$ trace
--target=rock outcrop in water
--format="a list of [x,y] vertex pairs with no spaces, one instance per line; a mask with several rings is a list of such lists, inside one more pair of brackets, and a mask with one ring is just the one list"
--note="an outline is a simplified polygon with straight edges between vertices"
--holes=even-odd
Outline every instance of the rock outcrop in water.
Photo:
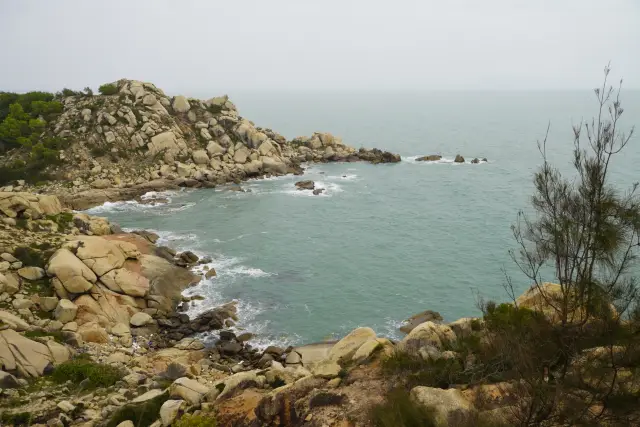
[[[151,83],[128,80],[114,82],[115,95],[71,96],[62,99],[63,111],[46,126],[52,136],[68,141],[58,155],[60,163],[55,166],[56,183],[39,186],[39,191],[58,194],[63,203],[75,209],[83,209],[109,201],[132,199],[149,191],[189,187],[208,187],[253,177],[279,175],[303,172],[300,166],[302,162],[365,161],[376,163],[399,162],[400,156],[379,150],[355,149],[344,144],[341,139],[328,133],[315,133],[309,137],[299,137],[291,141],[271,129],[258,127],[251,121],[239,115],[235,105],[225,96],[204,100],[168,95]],[[21,152],[17,148],[5,161],[15,163]],[[29,162],[29,154],[24,152],[24,161]]]

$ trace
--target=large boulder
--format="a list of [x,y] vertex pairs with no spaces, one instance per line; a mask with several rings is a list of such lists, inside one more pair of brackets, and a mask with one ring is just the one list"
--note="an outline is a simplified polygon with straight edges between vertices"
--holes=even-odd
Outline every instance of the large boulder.
[[210,160],[205,150],[195,150],[197,151],[193,151],[192,156],[194,163],[200,165],[204,165],[209,164]]
[[29,339],[17,333],[14,329],[0,330],[0,364],[3,370],[13,373],[26,378],[40,376],[49,371],[51,366],[52,357],[46,345]]
[[186,97],[182,96],[183,95],[179,95],[174,98],[172,106],[174,111],[178,113],[185,113],[189,111],[191,107]]
[[99,280],[103,283],[112,291],[135,297],[143,297],[147,295],[150,287],[149,280],[141,275],[137,273],[124,268],[119,268],[110,271],[102,276]]
[[33,281],[41,279],[44,277],[45,273],[43,269],[39,267],[28,266],[26,267],[20,268],[17,272],[19,276],[27,280]]
[[404,325],[399,328],[401,332],[403,332],[406,334],[410,333],[414,328],[423,323],[429,321],[436,323],[441,322],[443,319],[441,315],[437,312],[430,310],[425,311],[412,316],[406,320]]
[[60,299],[54,313],[55,319],[63,323],[67,323],[73,321],[76,316],[78,308],[72,301],[65,299]]
[[110,328],[119,323],[129,325],[131,316],[139,311],[135,299],[129,296],[116,293],[110,290],[98,283],[92,290],[91,295],[82,295],[75,299],[74,302],[78,308],[75,320],[81,328],[88,323],[94,323],[103,328]]
[[16,294],[20,289],[20,281],[18,276],[13,273],[9,272],[0,273],[0,292],[5,292],[10,295]]
[[180,152],[179,142],[175,135],[172,131],[166,131],[152,137],[150,142],[147,145],[149,150],[149,154],[152,156],[164,151],[171,152]]
[[108,235],[112,233],[111,225],[107,219],[102,217],[98,217],[90,216],[86,214],[82,213],[78,213],[73,216],[73,222],[76,227],[83,232],[95,236],[99,236]]
[[464,157],[459,154],[457,154],[454,160],[455,163],[464,163],[465,161]]
[[6,326],[17,331],[27,331],[30,327],[28,323],[19,317],[9,312],[0,309],[0,324],[6,325]]
[[263,168],[265,173],[271,173],[269,174],[279,175],[286,174],[288,169],[286,164],[279,159],[274,157],[262,157],[261,159],[263,163]]
[[185,376],[174,381],[170,388],[170,396],[176,398],[180,398],[192,405],[199,405],[205,395],[209,392],[209,388],[195,380],[190,379]]
[[165,259],[154,255],[145,255],[140,256],[141,272],[142,276],[148,279],[150,284],[148,303],[150,308],[156,308],[165,311],[170,311],[173,307],[175,302],[180,301],[182,297],[181,293],[184,289],[198,281],[201,277],[195,275],[187,269],[178,267]]
[[[525,308],[541,313],[550,321],[554,323],[561,322],[562,318],[560,307],[562,306],[566,292],[567,300],[567,321],[570,323],[580,323],[588,319],[591,314],[584,310],[584,304],[580,304],[580,298],[574,298],[568,288],[564,293],[560,284],[546,282],[539,285],[534,284],[529,289],[516,299],[516,304],[518,307]],[[613,316],[617,315],[617,310],[613,304],[608,304],[607,308]]]
[[350,361],[358,349],[365,343],[369,341],[376,340],[376,335],[372,328],[366,327],[361,327],[354,330],[335,344],[331,349],[329,353],[328,358],[339,363]]
[[33,219],[39,219],[44,215],[54,215],[58,214],[63,210],[59,199],[55,196],[38,195],[24,192],[0,192],[0,215],[12,218],[23,216]]
[[221,393],[217,395],[216,399],[219,400],[227,398],[234,395],[235,392],[239,390],[251,387],[261,388],[265,383],[266,379],[263,375],[258,375],[256,371],[249,371],[245,372],[240,372],[225,378],[221,383],[225,385]]
[[226,149],[216,142],[211,140],[208,144],[206,149],[209,155],[212,156],[221,155],[225,153]]
[[262,142],[258,148],[258,151],[261,156],[268,156],[273,150],[274,152],[274,147],[272,143],[268,139],[263,142]]
[[456,389],[444,389],[420,386],[411,389],[410,398],[415,402],[434,411],[434,419],[436,427],[454,427],[460,425],[467,425],[475,414],[475,408],[463,396],[460,390]]
[[131,326],[137,327],[144,326],[148,324],[153,323],[153,321],[152,317],[148,314],[143,312],[140,312],[135,314],[131,317],[130,322]]
[[250,152],[246,147],[239,148],[241,149],[235,151],[233,158],[234,162],[237,163],[242,164],[246,163],[246,162],[248,158],[251,153]]
[[75,255],[99,277],[115,269],[122,267],[126,259],[122,251],[119,246],[111,241],[99,237],[87,236],[65,244],[65,247],[75,250]]
[[449,326],[435,323],[431,321],[427,321],[417,326],[400,342],[398,347],[400,350],[414,353],[419,352],[421,348],[428,346],[432,347],[438,350],[444,350],[446,346],[453,344],[456,340],[456,335]]
[[163,427],[169,427],[174,422],[183,406],[185,405],[185,400],[166,400],[162,405],[159,412],[161,422]]
[[53,276],[57,279],[67,292],[72,293],[82,293],[91,289],[97,280],[95,273],[69,250],[65,248],[62,248],[57,250],[51,258],[47,266],[46,270],[49,275]]

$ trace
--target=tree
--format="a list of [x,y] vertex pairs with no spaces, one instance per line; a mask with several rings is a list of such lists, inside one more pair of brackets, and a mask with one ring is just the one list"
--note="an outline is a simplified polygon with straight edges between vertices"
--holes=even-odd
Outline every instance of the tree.
[[89,97],[93,96],[93,90],[89,87],[85,87],[84,90],[85,96]]
[[[638,422],[637,406],[640,401],[636,373],[640,364],[638,316],[638,286],[634,275],[640,240],[640,201],[635,182],[625,193],[613,186],[611,180],[612,159],[623,151],[631,140],[633,128],[626,134],[620,130],[619,121],[623,113],[620,101],[620,85],[617,90],[607,84],[610,69],[606,66],[603,86],[595,90],[598,104],[597,119],[574,126],[573,177],[567,177],[548,162],[547,139],[538,144],[543,163],[534,176],[535,192],[531,201],[536,214],[533,218],[521,212],[512,230],[519,250],[510,254],[518,267],[533,284],[530,295],[535,295],[537,310],[542,311],[551,322],[551,327],[537,333],[517,337],[506,330],[494,331],[495,342],[499,342],[524,380],[523,403],[519,419],[521,425],[561,424],[566,425],[630,425]],[[518,301],[509,278],[507,288],[516,306]],[[555,285],[545,284],[551,278]],[[536,359],[542,352],[544,346],[544,357]]]

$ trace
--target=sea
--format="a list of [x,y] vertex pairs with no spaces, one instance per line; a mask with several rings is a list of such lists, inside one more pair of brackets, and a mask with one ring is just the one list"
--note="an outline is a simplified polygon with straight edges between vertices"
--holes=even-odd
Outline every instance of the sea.
[[[149,198],[167,198],[165,203],[145,204],[134,202],[106,203],[87,212],[109,218],[127,230],[150,229],[161,235],[160,243],[211,258],[218,275],[184,291],[186,295],[202,295],[205,300],[192,302],[188,314],[192,316],[228,301],[237,301],[240,319],[233,330],[255,333],[253,345],[297,345],[338,338],[359,326],[370,326],[381,336],[400,339],[398,328],[407,317],[427,309],[439,312],[448,321],[480,314],[479,301],[509,301],[504,286],[508,278],[519,293],[531,285],[508,254],[517,247],[511,229],[520,211],[532,214],[533,174],[542,162],[538,143],[546,139],[546,155],[566,176],[572,176],[573,128],[598,116],[598,104],[593,91],[526,91],[331,93],[230,93],[241,114],[260,126],[278,131],[289,139],[317,131],[332,132],[353,147],[375,147],[401,154],[401,163],[378,165],[359,163],[308,164],[304,177],[289,176],[249,181],[241,185],[247,192],[228,191],[225,187],[145,195]],[[612,163],[611,183],[623,192],[640,179],[640,139],[636,136]],[[628,132],[634,124],[640,125],[640,91],[627,90],[621,96],[624,112],[618,127]],[[294,182],[309,178],[326,191],[317,196],[295,189]],[[443,160],[430,163],[416,161],[417,156],[440,154]],[[465,157],[465,164],[452,162],[457,153]],[[489,159],[486,163],[470,164],[474,157]]]

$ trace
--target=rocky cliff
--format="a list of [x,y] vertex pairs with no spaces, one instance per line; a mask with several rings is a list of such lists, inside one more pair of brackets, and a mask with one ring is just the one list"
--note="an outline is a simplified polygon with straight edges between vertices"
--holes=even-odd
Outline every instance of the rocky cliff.
[[[171,188],[177,186],[214,186],[247,178],[301,172],[300,164],[309,161],[368,161],[374,163],[401,161],[399,156],[378,150],[355,149],[344,144],[341,139],[328,133],[316,133],[309,137],[298,137],[291,141],[271,129],[262,128],[240,115],[234,104],[225,96],[202,100],[177,96],[168,96],[153,84],[137,81],[121,80],[113,84],[117,91],[114,95],[70,96],[62,99],[63,111],[48,123],[48,132],[66,141],[66,148],[58,152],[59,163],[51,167],[56,179],[54,183],[40,183],[38,191],[60,194],[62,201],[76,208],[84,208],[109,200],[130,198],[151,189]],[[20,152],[3,157],[2,162],[15,162]]]

